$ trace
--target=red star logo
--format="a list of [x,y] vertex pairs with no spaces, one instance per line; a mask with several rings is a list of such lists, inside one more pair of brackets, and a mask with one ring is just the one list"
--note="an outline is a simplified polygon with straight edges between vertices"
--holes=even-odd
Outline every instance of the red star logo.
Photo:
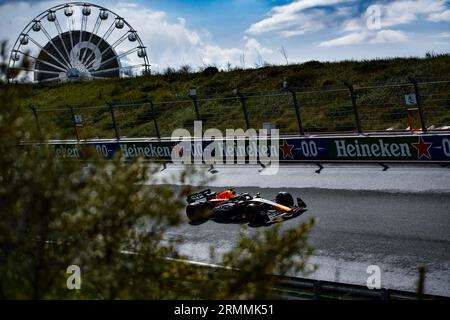
[[293,159],[292,150],[294,146],[287,143],[287,140],[284,140],[282,145],[280,145],[280,149],[282,150],[283,154],[283,159],[289,158]]
[[429,159],[431,159],[431,156],[429,152],[430,147],[431,149],[432,143],[428,143],[424,142],[423,137],[419,137],[419,139],[418,143],[412,143],[413,147],[417,149],[418,153],[418,159],[420,159],[424,156]]

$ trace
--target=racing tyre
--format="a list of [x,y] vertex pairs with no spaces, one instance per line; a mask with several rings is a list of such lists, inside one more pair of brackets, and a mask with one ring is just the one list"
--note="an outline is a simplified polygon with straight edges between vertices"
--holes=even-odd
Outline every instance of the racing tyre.
[[263,218],[260,206],[254,203],[249,203],[245,208],[245,215],[251,224],[252,223],[256,223],[261,222]]
[[199,220],[206,219],[208,215],[207,212],[208,209],[206,205],[202,203],[193,203],[188,205],[186,208],[186,213],[189,220],[194,222]]
[[294,200],[292,196],[292,195],[287,192],[279,192],[276,197],[275,200],[276,203],[289,207],[292,207],[294,204]]

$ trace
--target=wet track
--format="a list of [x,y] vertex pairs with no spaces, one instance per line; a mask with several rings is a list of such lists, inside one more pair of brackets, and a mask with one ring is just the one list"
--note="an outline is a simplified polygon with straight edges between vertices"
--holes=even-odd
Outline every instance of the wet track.
[[[236,186],[240,192],[259,193],[264,197],[272,198],[281,188],[293,194],[298,195],[308,204],[309,210],[300,217],[282,222],[283,228],[292,228],[312,216],[317,217],[317,223],[309,239],[316,251],[311,261],[319,266],[318,271],[306,277],[324,280],[337,281],[365,285],[368,276],[366,272],[368,265],[378,265],[381,270],[381,287],[415,291],[418,266],[426,265],[426,293],[450,296],[450,169],[435,167],[394,167],[384,173],[379,167],[335,166],[324,169],[320,175],[316,174],[313,166],[304,165],[300,167],[292,167],[281,170],[279,174],[272,177],[262,176],[245,168],[218,168],[215,181],[209,183],[213,190],[219,190],[221,186]],[[226,251],[236,243],[242,225],[224,224],[209,221],[200,225],[185,224],[169,232],[168,237],[184,237],[187,242],[179,249],[193,260],[209,262],[209,247],[213,245],[218,253]],[[259,228],[249,228],[250,233]]]

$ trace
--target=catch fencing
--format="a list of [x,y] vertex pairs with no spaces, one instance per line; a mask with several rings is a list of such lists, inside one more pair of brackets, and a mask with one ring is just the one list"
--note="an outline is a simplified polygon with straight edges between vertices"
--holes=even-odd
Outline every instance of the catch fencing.
[[50,139],[72,139],[83,140],[113,138],[111,139],[150,137],[170,137],[174,129],[185,128],[192,133],[195,120],[202,120],[202,129],[216,128],[225,133],[225,129],[278,128],[281,135],[294,135],[338,133],[404,132],[413,131],[441,131],[450,130],[450,80],[420,81],[410,78],[407,82],[356,87],[348,82],[339,87],[307,88],[291,88],[285,81],[279,91],[265,94],[234,91],[227,96],[215,97],[203,97],[197,94],[197,90],[190,90],[185,99],[179,100],[157,101],[150,98],[141,101],[123,102],[107,102],[103,105],[93,106],[73,106],[38,108],[30,106],[36,128],[50,135]]

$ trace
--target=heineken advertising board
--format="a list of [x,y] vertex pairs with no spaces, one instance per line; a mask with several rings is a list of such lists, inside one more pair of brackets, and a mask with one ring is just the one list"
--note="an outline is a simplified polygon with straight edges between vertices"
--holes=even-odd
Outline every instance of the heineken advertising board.
[[450,161],[450,135],[411,135],[409,136],[371,136],[320,138],[292,139],[280,139],[280,160],[320,160],[343,161]]
[[[278,154],[280,162],[291,162],[304,161],[308,162],[323,161],[370,161],[374,162],[393,161],[409,161],[424,162],[428,161],[445,162],[450,162],[450,134],[433,135],[362,136],[328,137],[309,137],[279,138],[279,145]],[[116,153],[120,153],[128,160],[140,157],[151,160],[171,161],[172,151],[181,156],[186,150],[186,144],[182,145],[177,141],[126,142],[118,141],[119,142],[97,143],[91,142],[87,143],[71,144],[64,143],[52,144],[57,155],[66,158],[74,158],[83,159],[83,154],[87,151],[93,151],[100,156],[110,160]],[[228,144],[221,141],[220,145],[223,162],[228,155],[243,155],[248,159],[261,151],[275,154],[277,150],[269,142],[263,149],[258,145],[246,142],[244,147],[234,140],[231,150]],[[198,157],[213,141],[187,142],[190,146],[192,158]]]

